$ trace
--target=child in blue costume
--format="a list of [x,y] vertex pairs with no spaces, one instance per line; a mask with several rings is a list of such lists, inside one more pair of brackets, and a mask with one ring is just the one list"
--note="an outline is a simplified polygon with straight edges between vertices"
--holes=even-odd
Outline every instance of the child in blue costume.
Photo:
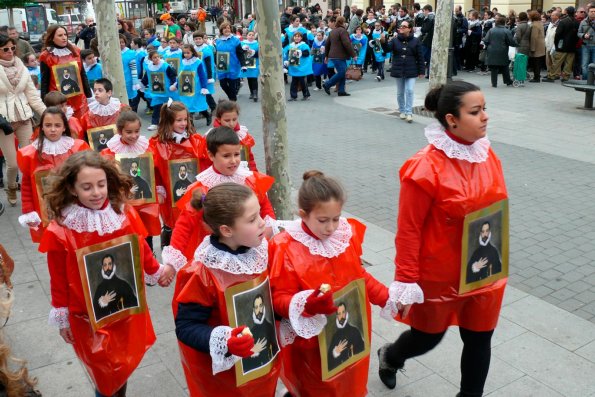
[[125,82],[126,89],[130,106],[134,109],[132,105],[138,105],[138,101],[135,101],[137,95],[137,91],[139,87],[139,83],[136,59],[136,52],[127,47],[128,44],[125,36],[120,33],[119,38]]
[[[144,39],[138,38],[134,38],[131,42],[131,49],[136,53],[135,57],[137,69],[137,73],[138,79],[140,82],[144,73],[145,66],[144,68],[145,59],[147,56],[147,52],[145,48],[146,42]],[[137,91],[137,95],[133,102],[131,100],[131,107],[134,112],[137,112],[140,101],[142,99],[146,102],[147,108],[146,113],[149,114],[150,106],[150,101],[144,94],[140,89],[140,84],[134,89]]]
[[384,68],[385,60],[385,52],[384,48],[386,40],[386,35],[382,26],[380,22],[376,20],[375,25],[375,29],[373,30],[371,35],[372,39],[369,44],[373,51],[377,73],[376,79],[379,82],[385,78]]
[[255,38],[255,32],[249,31],[246,36],[246,40],[242,41],[241,43],[245,59],[244,65],[247,69],[246,71],[242,71],[241,77],[247,79],[250,92],[250,98],[257,102],[258,98],[258,87],[259,65],[258,53],[259,45]]
[[150,51],[148,57],[150,61],[146,66],[145,74],[142,78],[142,84],[150,95],[153,111],[151,124],[148,128],[149,132],[157,129],[160,117],[160,112],[162,105],[168,101],[170,97],[177,97],[177,75],[174,69],[161,59],[160,54],[156,51]]
[[197,53],[197,57],[203,62],[207,76],[207,88],[210,92],[206,96],[207,103],[212,113],[215,109],[217,105],[213,97],[215,90],[215,81],[216,73],[213,48],[207,44],[207,37],[206,33],[197,32],[193,32],[193,38],[195,45],[194,47]]
[[198,57],[198,55],[193,45],[187,44],[183,46],[183,57],[178,74],[178,100],[182,102],[188,109],[191,114],[198,112],[206,118],[207,126],[211,124],[211,114],[207,111],[208,107],[206,100],[206,96],[209,92],[207,88],[207,76],[203,62]]
[[312,65],[313,73],[315,80],[316,86],[313,90],[317,91],[322,89],[322,77],[327,74],[327,66],[324,62],[325,54],[325,45],[326,41],[325,36],[323,31],[318,31],[312,45]]
[[160,38],[159,41],[159,45],[156,50],[162,58],[163,57],[166,51],[170,49],[169,48],[168,42],[166,38]]
[[229,100],[236,101],[239,89],[240,75],[242,69],[247,69],[244,66],[244,53],[240,41],[236,36],[232,34],[230,23],[223,22],[219,28],[220,32],[220,36],[216,41],[215,45],[217,50],[216,59],[216,65],[218,73],[218,77],[221,87],[226,94]]
[[95,81],[103,77],[102,70],[102,65],[98,62],[97,58],[92,50],[89,49],[81,51],[81,57],[83,61],[83,66],[85,70],[89,84],[92,88]]
[[293,40],[293,36],[295,32],[300,32],[302,35],[302,42],[307,38],[308,30],[300,24],[300,17],[297,15],[292,15],[290,19],[290,24],[285,30],[286,35],[285,39],[288,45],[294,42]]
[[310,96],[305,77],[312,74],[312,59],[310,56],[310,48],[306,43],[302,42],[303,37],[302,33],[296,31],[293,35],[293,43],[289,45],[287,52],[284,53],[284,66],[288,68],[288,73],[292,78],[290,89],[290,101],[294,101],[297,100],[297,94],[298,84],[301,85],[303,96],[303,100],[307,100]]
[[355,30],[354,34],[350,35],[350,38],[357,55],[356,64],[359,68],[362,68],[364,63],[367,49],[368,45],[368,39],[363,33],[363,29],[359,25]]
[[180,40],[174,38],[170,38],[168,42],[169,47],[164,53],[163,57],[164,61],[174,68],[175,71],[177,72],[182,59],[182,51],[179,47]]

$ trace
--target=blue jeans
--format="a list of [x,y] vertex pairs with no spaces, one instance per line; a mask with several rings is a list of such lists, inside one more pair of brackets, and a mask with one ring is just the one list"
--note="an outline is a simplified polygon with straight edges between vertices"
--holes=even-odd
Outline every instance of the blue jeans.
[[424,45],[422,45],[422,51],[423,57],[425,64],[425,76],[427,77],[429,76],[431,57],[431,47],[427,47]]
[[585,80],[587,79],[588,71],[588,65],[591,63],[595,63],[595,45],[583,45],[582,48],[581,60],[582,64],[581,63],[582,69],[582,79]]
[[412,115],[412,111],[414,96],[414,89],[416,78],[396,78],[397,88],[397,97],[398,105],[400,113],[407,115]]
[[336,73],[324,84],[328,88],[332,87],[338,83],[338,93],[345,93],[345,74],[347,69],[347,65],[346,60],[340,59],[332,59]]

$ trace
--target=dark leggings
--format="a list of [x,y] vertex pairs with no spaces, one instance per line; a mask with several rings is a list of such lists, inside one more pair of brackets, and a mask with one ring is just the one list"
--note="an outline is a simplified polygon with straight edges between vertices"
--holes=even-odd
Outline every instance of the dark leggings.
[[529,57],[528,65],[533,72],[533,80],[540,81],[541,75],[542,58],[545,58],[543,57]]
[[315,82],[316,86],[318,89],[322,89],[322,76],[320,75],[316,76],[314,76],[315,78]]
[[117,391],[114,395],[110,396],[106,396],[102,394],[101,394],[97,389],[95,393],[96,397],[123,397],[126,395],[127,383],[125,383],[122,387],[122,388]]
[[153,106],[152,107],[153,112],[151,118],[151,124],[156,125],[158,125],[160,120],[160,113],[161,109],[164,104],[162,104],[164,103]]
[[258,91],[258,78],[254,77],[255,78],[247,78],[249,90],[251,94],[253,94],[257,95]]
[[[478,332],[459,328],[460,335],[464,345],[461,357],[461,397],[481,397],[489,369],[491,354],[491,339],[493,331]],[[432,334],[411,328],[410,330],[403,332],[395,342],[388,347],[387,356],[388,363],[395,368],[401,368],[407,359],[425,354],[439,344],[446,332]]]
[[225,79],[220,79],[220,85],[222,89],[226,94],[229,100],[233,101],[237,101],[237,96],[239,84],[239,79],[233,79],[223,78]]
[[214,111],[216,107],[216,103],[212,95],[211,94],[207,94],[206,97],[207,103],[211,111]]

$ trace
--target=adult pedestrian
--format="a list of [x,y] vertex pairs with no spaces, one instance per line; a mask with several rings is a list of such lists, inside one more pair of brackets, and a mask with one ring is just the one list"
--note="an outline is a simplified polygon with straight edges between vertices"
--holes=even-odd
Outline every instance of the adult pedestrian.
[[559,77],[563,81],[567,81],[573,74],[573,66],[578,38],[578,25],[574,19],[575,8],[571,6],[564,9],[554,37],[554,44],[555,52],[553,56],[553,63],[551,72],[548,72],[547,80],[544,81],[554,80]]
[[486,65],[490,68],[491,74],[491,79],[492,87],[497,88],[497,82],[498,74],[502,74],[504,83],[508,86],[512,86],[512,81],[510,77],[509,64],[510,61],[508,51],[510,47],[515,47],[516,43],[512,34],[505,26],[506,18],[500,15],[495,21],[495,25],[484,38],[484,42],[487,47],[486,52]]
[[588,9],[588,17],[581,21],[578,32],[578,37],[582,39],[582,47],[581,49],[582,53],[581,57],[582,79],[586,81],[588,72],[588,65],[591,63],[595,63],[595,5],[591,5]]
[[0,110],[0,148],[5,159],[7,168],[6,177],[6,189],[8,202],[12,206],[17,205],[17,174],[18,170],[16,152],[15,139],[25,145],[29,143],[32,133],[32,123],[33,113],[32,109],[41,114],[45,111],[45,107],[33,82],[27,68],[15,54],[16,50],[16,42],[11,38],[0,34],[0,101],[3,105]]
[[[546,66],[548,75],[552,72],[553,60],[552,55],[555,49],[554,46],[554,39],[560,17],[560,12],[557,10],[553,10],[550,16],[550,20],[547,31],[545,36],[546,58]],[[547,82],[553,82],[554,80],[549,81],[547,77],[541,80]]]
[[78,38],[84,42],[84,49],[89,49],[91,40],[96,37],[96,24],[93,17],[87,17],[85,20],[86,27],[81,31]]
[[462,240],[465,216],[508,198],[501,163],[491,148],[486,134],[488,117],[485,111],[485,98],[478,86],[462,81],[457,81],[431,90],[425,98],[425,108],[433,112],[439,122],[426,126],[425,135],[429,144],[404,163],[400,170],[401,190],[399,200],[396,267],[396,281],[390,285],[390,299],[396,300],[404,322],[410,325],[410,329],[402,333],[394,343],[382,346],[379,350],[379,376],[383,383],[392,390],[396,385],[396,371],[404,367],[406,360],[427,353],[441,341],[449,326],[458,326],[463,345],[460,367],[461,373],[459,397],[481,396],[489,370],[491,351],[491,338],[497,323],[507,279],[503,278],[465,294],[458,293],[461,272]]
[[352,58],[355,64],[357,55],[354,50],[350,39],[349,34],[345,28],[345,18],[341,16],[336,18],[335,27],[331,31],[326,42],[325,51],[325,64],[330,60],[333,62],[336,73],[326,82],[323,84],[323,88],[328,95],[331,95],[330,88],[338,83],[338,96],[351,96],[345,90],[345,75],[347,67],[347,60]]
[[360,26],[361,26],[362,22],[363,10],[361,9],[356,9],[355,13],[354,14],[351,18],[349,22],[348,29],[349,34],[351,34],[355,33],[355,29]]
[[518,43],[517,52],[526,55],[528,58],[530,54],[531,36],[531,27],[528,23],[528,14],[525,12],[519,12],[517,26],[514,37],[516,42]]
[[465,70],[469,72],[474,72],[479,60],[480,44],[482,40],[482,33],[481,22],[479,19],[479,15],[478,11],[474,10],[469,13],[467,37],[464,47],[465,61]]
[[164,31],[163,37],[167,40],[174,38],[179,39],[177,40],[182,40],[182,31],[179,25],[175,24],[173,18],[168,12],[160,16],[160,20],[166,24]]
[[412,29],[412,21],[407,20],[403,20],[398,29],[398,34],[390,42],[388,47],[392,54],[392,65],[390,73],[392,77],[396,78],[397,86],[397,101],[401,119],[411,123],[412,121],[412,112],[414,96],[414,89],[416,78],[424,76],[425,66],[423,56],[423,52],[420,41],[414,37]]
[[14,27],[8,27],[8,36],[12,39],[15,44],[17,48],[15,55],[20,58],[29,53],[35,53],[35,52],[29,42],[20,38],[17,29]]
[[529,81],[533,83],[541,83],[541,68],[544,61],[545,53],[545,40],[544,27],[539,12],[535,11],[531,11],[529,14],[529,18],[531,22],[530,33],[529,66],[533,72],[533,78]]
[[429,78],[430,65],[431,59],[431,50],[433,39],[435,19],[435,14],[433,13],[433,9],[431,5],[427,4],[423,8],[423,12],[425,16],[421,28],[421,40],[422,46],[424,53],[424,59],[426,63],[426,68],[425,77]]
[[59,91],[68,96],[68,104],[74,111],[73,116],[81,119],[88,109],[87,100],[92,94],[82,62],[79,49],[68,41],[67,31],[64,27],[57,25],[51,25],[47,31],[44,50],[39,57],[41,76],[41,98],[43,99],[48,92],[53,91]]

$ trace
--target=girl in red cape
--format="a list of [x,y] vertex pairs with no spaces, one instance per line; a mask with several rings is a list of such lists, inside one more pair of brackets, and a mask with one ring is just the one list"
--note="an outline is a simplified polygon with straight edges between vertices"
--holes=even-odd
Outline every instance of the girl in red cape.
[[[83,151],[71,155],[61,166],[47,198],[49,208],[55,216],[43,236],[39,250],[47,254],[50,277],[51,299],[50,324],[58,327],[65,342],[73,345],[75,352],[85,367],[96,388],[96,396],[124,396],[126,392],[126,382],[145,354],[155,341],[155,336],[146,302],[143,283],[137,284],[136,295],[128,282],[118,277],[118,262],[106,255],[96,270],[101,271],[102,283],[108,281],[127,284],[130,293],[121,293],[114,289],[108,294],[102,295],[97,301],[82,278],[76,251],[95,245],[109,242],[122,237],[139,236],[139,250],[132,255],[137,255],[144,275],[144,282],[151,285],[157,283],[163,268],[154,258],[150,249],[144,240],[146,231],[136,211],[125,203],[132,186],[131,178],[121,173],[113,162],[92,151]],[[113,307],[123,309],[118,305],[131,298],[139,309],[136,313],[120,312],[117,317],[94,331],[90,318],[96,318],[100,310],[109,310]],[[87,310],[90,304],[84,296],[93,296],[92,311]]]
[[40,132],[38,137],[30,144],[20,149],[17,153],[17,163],[23,175],[21,187],[22,214],[19,218],[19,223],[24,227],[29,227],[32,242],[39,243],[47,225],[48,221],[43,200],[43,192],[39,192],[36,178],[42,178],[42,186],[44,178],[48,177],[41,175],[56,169],[72,154],[79,151],[90,149],[87,143],[81,140],[72,138],[66,116],[58,107],[49,107],[43,113],[40,120]]
[[[208,168],[211,164],[206,152],[205,140],[201,135],[197,134],[186,106],[182,103],[170,100],[161,107],[159,125],[156,134],[150,138],[150,149],[154,155],[155,174],[158,194],[160,195],[160,213],[163,224],[161,235],[161,248],[170,244],[172,230],[180,213],[175,204],[185,193],[193,178],[203,170]],[[196,174],[192,175],[187,162],[176,162],[176,160],[196,160]],[[168,271],[173,272],[173,268]],[[172,272],[169,276],[173,276]]]
[[[298,194],[299,220],[284,223],[285,230],[271,239],[269,246],[271,284],[275,313],[282,317],[280,333],[281,343],[285,344],[282,355],[283,364],[281,378],[292,397],[318,396],[366,396],[369,364],[369,354],[344,369],[328,380],[322,380],[321,357],[317,335],[321,333],[327,321],[326,316],[338,311],[333,302],[332,293],[359,279],[365,280],[366,291],[365,314],[367,318],[368,330],[371,336],[371,303],[389,309],[392,305],[387,305],[388,289],[364,270],[361,259],[365,226],[356,220],[340,217],[345,199],[345,193],[339,183],[318,171],[308,171],[303,176],[304,180]],[[323,293],[319,291],[322,284],[330,284],[331,291]],[[336,358],[342,353],[333,349]]]
[[[206,136],[208,155],[213,165],[198,175],[195,182],[188,188],[185,195],[178,201],[177,206],[182,212],[172,233],[171,245],[165,247],[162,251],[163,262],[165,266],[172,266],[176,271],[191,260],[198,245],[210,232],[203,222],[202,211],[191,206],[192,198],[199,198],[213,187],[226,182],[233,182],[250,187],[258,198],[260,206],[260,216],[267,221],[267,226],[276,218],[267,194],[274,181],[272,177],[247,169],[246,162],[240,160],[242,147],[238,135],[229,127],[216,127]],[[266,237],[270,238],[272,230],[268,228]]]
[[[195,205],[201,207],[205,222],[214,232],[205,238],[196,251],[194,259],[179,271],[172,303],[179,346],[190,397],[274,397],[280,365],[277,355],[279,349],[275,335],[270,294],[263,293],[253,298],[263,310],[257,310],[251,306],[245,309],[252,313],[251,319],[254,335],[245,329],[247,324],[237,323],[236,329],[229,326],[233,313],[228,312],[225,291],[242,283],[268,276],[268,245],[265,235],[265,222],[260,216],[259,200],[250,188],[234,183],[224,183],[210,189],[205,196],[197,198]],[[267,372],[238,386],[234,367],[241,358],[244,366],[252,359],[261,360],[259,366],[267,366]],[[269,324],[267,336],[255,339],[262,324]]]
[[481,396],[489,369],[492,335],[497,323],[506,282],[506,278],[462,295],[458,295],[461,266],[462,238],[465,216],[507,198],[507,193],[500,161],[491,148],[486,134],[488,117],[485,108],[485,99],[479,87],[461,80],[431,90],[425,98],[425,108],[434,112],[439,123],[426,126],[425,134],[429,144],[404,163],[400,171],[401,186],[399,204],[395,281],[390,286],[391,300],[396,301],[398,310],[411,329],[402,333],[395,343],[385,345],[378,351],[380,364],[379,375],[384,384],[391,389],[396,386],[396,371],[404,366],[406,360],[423,354],[433,349],[442,339],[449,326],[457,325],[464,345],[461,360],[460,397]]
[[[149,140],[140,134],[141,124],[141,120],[135,112],[131,111],[124,111],[120,113],[116,122],[117,134],[107,141],[107,148],[101,151],[101,155],[113,159],[118,154],[131,157],[142,155],[148,152],[152,155],[149,149]],[[159,205],[156,199],[155,203],[141,204],[133,206],[138,213],[148,233],[146,240],[152,251],[153,249],[153,236],[160,235],[161,224],[159,218]],[[139,186],[140,183],[134,185],[132,192],[134,197],[140,197],[139,190],[147,190],[150,186]],[[140,169],[137,163],[137,170],[130,170],[122,171],[130,174],[134,178],[138,178]],[[148,180],[142,180],[139,182],[145,182]]]

